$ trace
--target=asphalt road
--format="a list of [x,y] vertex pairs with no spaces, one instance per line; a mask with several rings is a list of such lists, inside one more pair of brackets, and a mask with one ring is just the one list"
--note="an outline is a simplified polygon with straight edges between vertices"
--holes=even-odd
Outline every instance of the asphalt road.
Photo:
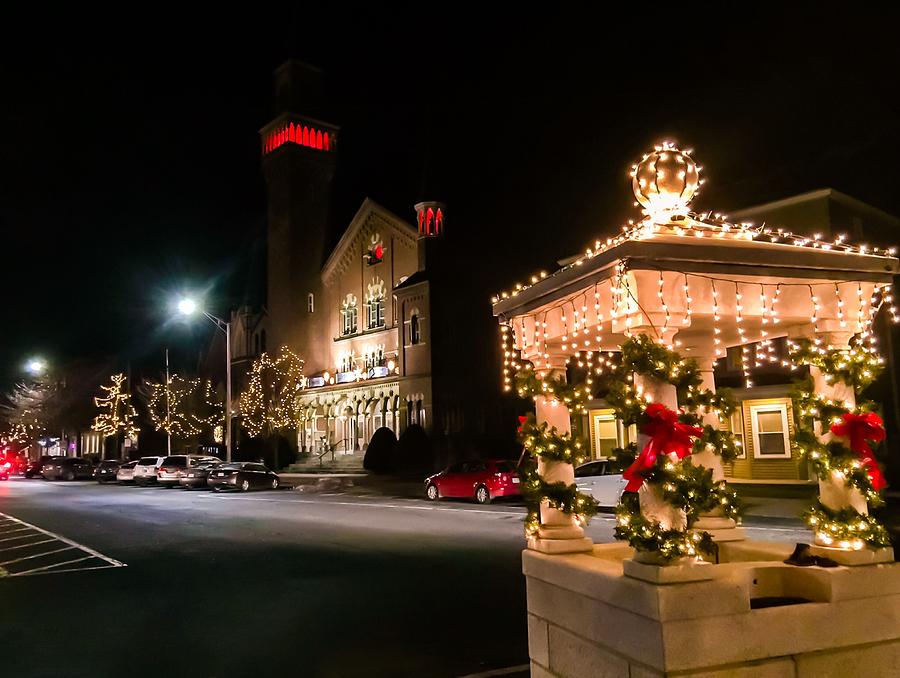
[[[0,676],[54,676],[459,676],[527,664],[524,580],[520,571],[523,507],[511,502],[482,507],[467,503],[333,493],[313,494],[284,490],[225,496],[206,492],[15,479],[0,484],[0,564],[11,575],[0,579],[0,637],[4,645]],[[770,522],[749,528],[752,538],[794,541],[808,538],[802,529]],[[613,517],[601,514],[587,530],[597,543],[612,540]]]

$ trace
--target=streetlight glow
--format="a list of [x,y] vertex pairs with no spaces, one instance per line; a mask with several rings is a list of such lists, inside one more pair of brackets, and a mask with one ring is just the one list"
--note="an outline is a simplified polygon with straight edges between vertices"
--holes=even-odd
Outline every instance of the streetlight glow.
[[192,299],[188,298],[184,298],[178,302],[178,308],[179,312],[183,315],[191,315],[196,311],[197,307],[196,303]]
[[37,358],[33,358],[28,360],[26,364],[26,368],[27,372],[33,375],[38,375],[44,372],[47,366],[44,360]]

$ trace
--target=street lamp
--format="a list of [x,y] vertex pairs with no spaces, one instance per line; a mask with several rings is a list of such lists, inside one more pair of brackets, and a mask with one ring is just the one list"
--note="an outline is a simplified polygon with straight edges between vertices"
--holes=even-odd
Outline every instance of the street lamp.
[[42,358],[35,357],[28,360],[25,366],[27,372],[33,376],[38,376],[44,373],[47,368],[47,364]]
[[195,301],[189,298],[182,298],[177,305],[178,310],[182,315],[189,316],[199,311],[221,331],[225,334],[226,344],[226,392],[225,415],[225,427],[226,461],[231,462],[232,456],[231,413],[232,397],[230,322],[221,319],[199,308]]

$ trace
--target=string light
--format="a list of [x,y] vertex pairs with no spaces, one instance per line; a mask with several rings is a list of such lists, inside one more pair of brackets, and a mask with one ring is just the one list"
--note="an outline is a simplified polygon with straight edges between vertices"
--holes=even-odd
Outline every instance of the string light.
[[126,376],[121,373],[111,375],[111,384],[100,387],[106,394],[94,398],[94,403],[100,412],[94,419],[91,429],[107,437],[117,435],[121,432],[132,439],[137,435],[140,429],[135,423],[137,413],[131,402],[131,395],[125,388]]
[[298,394],[308,384],[303,372],[304,361],[285,346],[275,358],[264,352],[251,365],[248,388],[240,395],[241,410],[243,417],[243,426],[251,437],[256,437],[266,432],[295,426],[300,417],[300,404]]

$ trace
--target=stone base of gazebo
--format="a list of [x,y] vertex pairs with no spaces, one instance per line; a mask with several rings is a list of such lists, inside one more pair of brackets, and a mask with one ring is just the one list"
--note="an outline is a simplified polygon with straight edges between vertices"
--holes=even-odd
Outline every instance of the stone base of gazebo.
[[[666,676],[823,678],[863,675],[870,677],[896,676],[900,666],[900,562],[831,568],[790,566],[780,562],[792,552],[790,545],[748,541],[719,544],[720,565],[702,565],[698,576],[656,578],[670,583],[647,582],[649,564],[634,568],[632,549],[622,544],[595,545],[591,554],[551,555],[525,550],[522,567],[527,581],[529,647],[532,677],[627,676],[645,678]],[[687,575],[691,568],[679,565]]]

